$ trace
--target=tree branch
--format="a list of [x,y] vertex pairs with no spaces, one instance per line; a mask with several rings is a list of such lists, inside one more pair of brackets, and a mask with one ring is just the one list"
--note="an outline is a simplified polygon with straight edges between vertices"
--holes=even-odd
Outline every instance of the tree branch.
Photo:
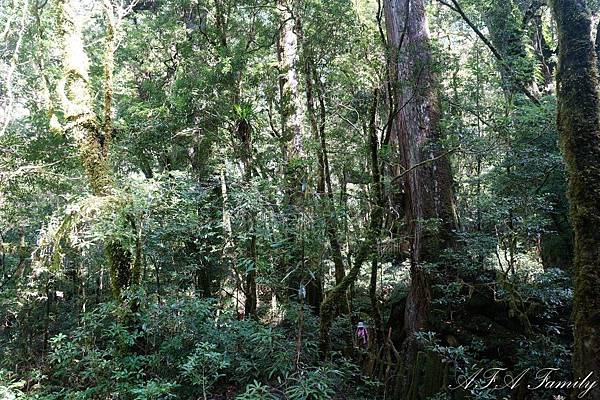
[[[450,4],[444,0],[437,0],[439,3],[444,5],[459,14],[465,22],[490,50],[501,66],[507,72],[513,77],[515,76],[514,72],[502,55],[495,47],[475,25],[464,12],[457,1],[458,0],[449,0],[453,3]],[[514,78],[513,78],[516,82],[521,92],[535,104],[539,106],[540,102],[523,83]]]

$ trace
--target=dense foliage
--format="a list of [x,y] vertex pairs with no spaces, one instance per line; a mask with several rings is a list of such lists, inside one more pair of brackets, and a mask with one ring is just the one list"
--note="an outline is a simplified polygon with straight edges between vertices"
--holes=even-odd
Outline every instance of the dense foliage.
[[[567,389],[492,388],[482,384],[455,389],[460,380],[481,368],[506,368],[517,373],[527,369],[557,368],[554,380],[572,380],[573,235],[567,198],[567,172],[559,146],[556,82],[558,31],[549,3],[536,0],[413,1],[426,7],[422,12],[405,0],[102,0],[3,0],[0,9],[0,398],[35,399],[421,399],[553,399],[569,393]],[[451,196],[452,223],[447,214],[428,215],[427,195],[441,184]],[[425,113],[420,127],[428,136],[413,155],[404,132],[413,109]],[[391,15],[396,15],[408,32],[395,47]],[[425,43],[410,32],[422,17],[429,32]],[[431,182],[424,174],[441,175],[447,159],[450,179]],[[358,335],[359,322],[368,326],[368,339]],[[422,181],[422,204],[413,185]],[[422,321],[411,313],[423,304]]]

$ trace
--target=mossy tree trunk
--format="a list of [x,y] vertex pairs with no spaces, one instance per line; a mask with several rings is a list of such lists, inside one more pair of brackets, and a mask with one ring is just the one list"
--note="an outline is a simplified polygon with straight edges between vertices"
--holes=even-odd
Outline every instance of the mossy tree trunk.
[[[65,120],[65,132],[73,138],[78,149],[80,159],[93,194],[97,196],[106,196],[111,194],[114,188],[114,179],[108,159],[109,136],[111,131],[110,112],[112,93],[112,65],[114,46],[114,20],[112,14],[108,16],[108,26],[105,73],[105,122],[100,123],[93,109],[93,105],[89,73],[89,61],[83,45],[81,18],[78,14],[79,4],[78,0],[59,0],[59,28],[63,45],[62,57],[63,77],[58,88]],[[121,299],[123,290],[139,281],[139,263],[134,262],[134,257],[130,249],[116,237],[105,244],[113,294],[116,299]],[[135,221],[129,221],[135,230]],[[107,12],[111,13],[113,8],[107,8]]]
[[[598,81],[597,61],[591,37],[591,16],[584,0],[552,0],[551,4],[558,29],[559,51],[559,65],[557,77],[558,125],[562,148],[568,172],[568,196],[570,204],[570,215],[575,235],[573,272],[574,282],[574,299],[573,312],[575,341],[573,362],[576,378],[582,378],[592,371],[595,377],[600,376],[600,229],[600,145],[600,102],[597,89]],[[600,390],[592,390],[587,398],[600,400]]]
[[[385,206],[385,201],[383,183],[383,179],[381,171],[380,149],[376,126],[375,115],[378,102],[378,90],[374,90],[374,98],[372,116],[368,129],[369,135],[370,164],[371,174],[371,192],[374,209],[372,213],[377,219],[374,224],[372,234],[375,246],[381,234],[383,219],[383,210]],[[372,255],[369,288],[369,295],[371,306],[371,315],[374,324],[375,338],[375,346],[376,352],[379,351],[379,346],[383,345],[384,339],[383,325],[379,301],[377,297],[377,283],[379,264],[379,251],[372,251]]]
[[542,17],[542,16],[536,13],[533,17],[533,22],[534,30],[532,39],[537,59],[539,63],[539,67],[543,75],[543,88],[545,92],[550,92],[551,86],[553,82],[555,65],[556,63],[552,60],[553,52],[544,34],[545,26],[545,22]]
[[[313,75],[317,75],[313,61],[311,50],[304,43],[304,65],[306,93],[307,113],[313,137],[315,141],[320,143],[321,145],[317,152],[317,158],[318,164],[316,192],[321,199],[325,202],[323,209],[323,216],[327,224],[326,230],[333,255],[334,262],[337,271],[340,260],[343,270],[343,262],[341,256],[341,252],[337,238],[337,224],[333,213],[335,208],[332,199],[331,186],[326,185],[326,175],[329,176],[329,167],[327,157],[327,151],[325,139],[325,112],[324,101],[318,117],[315,105],[315,93],[313,82]],[[307,302],[315,312],[318,312],[323,298],[322,261],[320,261],[313,279],[312,278],[307,286]],[[326,246],[323,242],[322,246],[323,250]],[[336,273],[336,282],[339,277]]]
[[599,23],[596,29],[595,45],[596,59],[598,69],[600,72],[600,23]]
[[[326,136],[326,115],[325,92],[318,69],[314,62],[312,49],[305,45],[304,50],[305,77],[306,87],[307,113],[314,139],[319,145],[317,151],[317,157],[319,169],[318,174],[317,192],[324,203],[322,214],[326,225],[325,230],[329,243],[334,269],[335,284],[340,284],[345,275],[346,266],[343,259],[339,228],[339,220],[336,210]],[[311,283],[314,294],[314,300],[311,305],[318,311],[322,298],[322,281],[321,276],[317,276]],[[339,309],[345,309],[341,303]]]

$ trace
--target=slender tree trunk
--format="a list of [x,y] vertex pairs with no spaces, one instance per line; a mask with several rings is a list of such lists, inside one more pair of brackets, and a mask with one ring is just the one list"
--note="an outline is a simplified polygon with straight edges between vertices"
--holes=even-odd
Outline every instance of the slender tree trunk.
[[598,71],[600,71],[600,21],[596,29],[595,45],[595,49],[597,66]]
[[327,191],[327,203],[328,209],[327,233],[329,237],[332,250],[332,256],[334,263],[336,284],[341,282],[345,275],[345,268],[342,253],[342,249],[338,233],[338,218],[336,212],[329,160],[328,149],[326,140],[325,127],[326,109],[324,96],[324,88],[315,68],[311,68],[313,80],[317,89],[319,108],[319,115],[318,136],[323,162],[324,177]]
[[[330,167],[329,162],[327,144],[325,133],[326,110],[323,89],[320,85],[318,74],[313,63],[312,56],[309,49],[305,48],[305,68],[307,111],[314,138],[319,144],[317,155],[319,166],[319,182],[317,190],[321,196],[325,206],[323,208],[323,215],[326,225],[325,230],[329,241],[334,268],[335,283],[339,284],[345,276],[345,268],[339,239],[338,226],[338,219],[336,214]],[[315,104],[315,91],[318,99],[318,113]]]
[[246,317],[256,315],[258,298],[257,295],[256,274],[257,262],[257,238],[253,231],[254,227],[254,220],[251,216],[250,223],[252,231],[249,246],[249,254],[253,261],[253,267],[250,271],[246,271],[246,278],[244,291],[246,296],[245,299],[244,312]]
[[300,94],[298,69],[299,61],[299,40],[300,22],[298,18],[291,13],[292,2],[285,0],[278,0],[277,7],[281,16],[281,27],[279,41],[279,65],[281,73],[280,83],[282,136],[286,147],[288,160],[304,156],[303,141],[304,135],[303,131],[304,109]]
[[113,88],[114,63],[115,41],[116,19],[113,6],[111,0],[103,0],[105,10],[106,20],[105,55],[104,56],[104,100],[103,109],[104,113],[103,128],[103,139],[102,148],[104,157],[108,157],[108,150],[112,134],[112,110]]
[[[304,46],[305,60],[305,68],[307,113],[314,140],[320,143],[320,131],[325,129],[325,120],[323,114],[321,123],[319,123],[315,107],[314,96],[314,90],[312,78],[312,71],[314,67],[310,49]],[[329,193],[326,190],[326,168],[323,145],[317,150],[318,170],[318,180],[316,189],[318,196],[318,200],[324,203],[323,212],[324,221],[327,225],[325,229],[327,231],[332,252],[335,252],[331,237],[329,234],[332,228],[330,219],[331,213]],[[307,287],[307,303],[312,307],[314,311],[318,312],[323,298],[323,280],[324,272],[322,268],[323,264],[323,260],[319,259],[319,267],[314,277],[310,281]],[[338,283],[337,275],[336,273],[336,283]],[[327,245],[323,244],[323,250]],[[338,266],[336,263],[336,271]]]
[[[221,197],[223,202],[222,209],[222,220],[224,239],[224,245],[223,252],[225,257],[229,260],[235,285],[236,296],[236,300],[239,292],[241,289],[241,278],[238,269],[238,262],[236,253],[232,227],[228,192],[226,176],[226,167],[223,165],[220,172],[221,188]],[[238,309],[238,302],[236,301],[236,312],[239,313],[242,311]]]
[[[597,198],[600,191],[600,126],[597,61],[591,37],[591,16],[584,0],[552,0],[551,4],[557,25],[559,45],[559,65],[557,77],[558,127],[569,178],[568,189],[571,219],[575,235],[573,272],[574,282],[574,299],[573,312],[575,343],[573,361],[576,378],[582,378],[592,371],[596,379],[600,374],[600,229],[600,203]],[[595,389],[585,398],[600,399],[600,390]]]
[[513,70],[511,63],[507,60],[505,58],[502,54],[473,22],[467,15],[461,7],[458,0],[449,0],[449,2],[439,1],[452,9],[452,10],[457,12],[478,37],[479,37],[492,53],[499,63],[499,66],[505,71],[501,74],[507,78],[509,83],[519,89],[519,90],[536,105],[540,105],[540,101],[537,97],[537,93],[533,93],[530,89],[518,79],[519,75],[520,75],[518,71]]
[[[439,142],[441,134],[439,124],[440,113],[436,91],[436,81],[432,66],[432,58],[428,24],[423,0],[386,0],[385,7],[387,34],[391,57],[390,66],[394,80],[398,113],[393,122],[393,131],[400,153],[402,176],[406,193],[405,214],[411,246],[411,283],[406,303],[404,328],[406,332],[406,339],[403,346],[405,368],[412,368],[416,377],[419,366],[416,358],[418,347],[415,337],[416,333],[426,329],[431,297],[431,288],[424,268],[425,264],[438,261],[441,251],[451,244],[455,222],[450,164],[445,151]],[[416,384],[408,379],[404,389],[410,385],[414,388]]]
[[85,52],[82,39],[81,24],[77,15],[78,0],[59,0],[60,12],[59,16],[60,22],[59,28],[63,39],[63,50],[62,57],[64,77],[59,83],[59,93],[65,118],[68,125],[67,131],[75,141],[85,171],[93,193],[99,196],[109,194],[114,184],[111,170],[104,149],[104,134],[93,110],[91,89],[88,70],[89,60]]
[[[379,224],[374,227],[373,235],[376,241],[380,237],[383,217],[383,210],[385,206],[385,200],[383,190],[383,185],[379,155],[379,142],[374,118],[373,117],[368,128],[369,137],[371,177],[373,205],[377,210],[376,212],[381,214]],[[375,338],[375,352],[379,352],[379,348],[383,343],[384,334],[382,318],[377,295],[377,283],[379,263],[379,251],[373,251],[370,277],[369,294],[371,305],[371,314],[374,322]],[[376,107],[379,93],[376,89],[374,92],[374,107]]]
[[[320,308],[320,331],[319,348],[321,357],[325,358],[329,351],[329,344],[330,342],[329,333],[337,305],[341,304],[348,289],[353,285],[357,278],[363,264],[375,250],[383,219],[383,209],[380,207],[373,207],[371,213],[369,223],[366,231],[365,240],[361,243],[354,259],[354,263],[342,280],[326,293],[326,297]],[[371,135],[375,135],[375,130],[377,106],[377,96],[375,94],[370,112],[369,130]],[[377,192],[379,186],[377,177],[372,176],[373,182],[371,193],[373,202],[377,204]]]
[[552,55],[552,51],[543,34],[544,26],[544,22],[540,14],[533,17],[533,22],[535,30],[533,37],[533,44],[540,67],[542,73],[544,77],[543,87],[545,91],[549,91],[553,80],[555,64],[551,59]]

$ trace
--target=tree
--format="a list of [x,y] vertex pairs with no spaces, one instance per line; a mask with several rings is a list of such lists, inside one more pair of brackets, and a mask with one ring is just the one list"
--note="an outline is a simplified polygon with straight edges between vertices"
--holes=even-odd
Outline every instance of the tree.
[[[596,377],[600,374],[600,233],[597,227],[600,222],[600,203],[597,198],[600,191],[600,101],[598,93],[598,68],[591,35],[591,16],[585,1],[573,0],[553,0],[551,4],[558,28],[559,54],[559,65],[557,77],[558,123],[562,148],[569,177],[568,194],[570,205],[570,215],[574,231],[574,263],[573,267],[574,295],[573,316],[575,341],[573,363],[576,376],[583,377],[592,371]],[[600,392],[594,391],[591,398],[600,400]]]
[[[108,8],[109,18],[106,55],[107,64],[105,68],[106,74],[104,125],[100,123],[93,109],[89,72],[89,61],[84,48],[77,0],[59,0],[59,26],[63,44],[62,60],[63,68],[63,77],[59,85],[59,94],[66,124],[64,129],[74,140],[92,192],[96,196],[110,196],[115,188],[114,178],[108,159],[108,152],[112,130],[110,118],[111,113],[112,81],[112,66],[114,31],[112,7]],[[122,291],[135,285],[140,277],[139,256],[135,258],[129,249],[117,237],[105,244],[113,293],[115,299],[121,299]],[[132,216],[128,216],[127,221],[134,230],[136,226]]]
[[288,288],[288,293],[293,294],[297,293],[304,277],[305,271],[305,258],[302,240],[302,229],[298,223],[298,216],[302,213],[303,203],[306,190],[306,183],[304,137],[304,102],[301,97],[299,68],[300,64],[300,40],[301,22],[299,16],[294,14],[293,2],[285,0],[278,0],[277,7],[280,17],[280,27],[277,45],[277,53],[279,65],[280,136],[282,153],[284,161],[284,210],[288,224],[287,240],[292,249],[293,260],[284,263],[285,268],[284,274],[290,276]]
[[529,58],[526,47],[524,30],[522,25],[524,18],[514,1],[511,0],[504,3],[500,2],[492,2],[489,10],[486,16],[487,26],[491,34],[491,42],[502,57],[501,63],[506,63],[507,65],[499,65],[499,71],[501,75],[503,87],[507,96],[511,97],[519,91],[519,87],[525,87],[534,94],[537,94],[537,87],[533,71],[533,64]]
[[388,44],[390,51],[390,67],[395,95],[394,109],[398,112],[393,121],[392,137],[397,149],[400,165],[398,179],[406,193],[406,201],[404,205],[407,235],[411,240],[410,269],[411,282],[405,309],[404,328],[407,336],[404,346],[404,365],[417,370],[422,366],[414,365],[417,349],[416,334],[427,328],[428,313],[432,296],[427,269],[429,264],[440,262],[442,251],[452,245],[452,236],[455,225],[452,185],[452,177],[448,155],[441,142],[442,135],[439,124],[440,116],[428,23],[423,1],[389,0],[384,3]]

